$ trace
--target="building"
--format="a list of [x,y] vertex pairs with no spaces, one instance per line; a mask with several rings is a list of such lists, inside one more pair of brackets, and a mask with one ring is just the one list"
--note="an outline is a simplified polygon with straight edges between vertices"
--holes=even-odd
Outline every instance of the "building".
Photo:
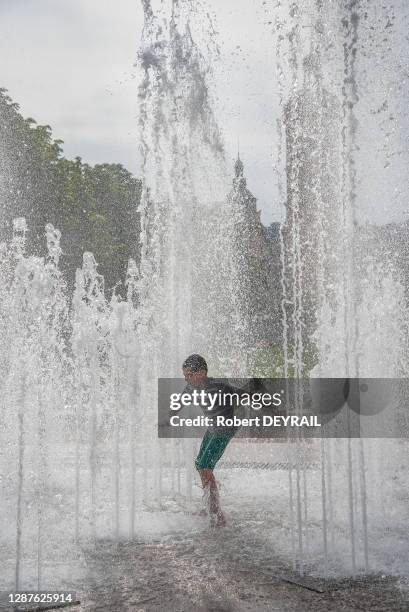
[[257,199],[248,189],[242,160],[238,154],[234,167],[234,175],[232,188],[227,198],[228,209],[231,216],[236,269],[236,280],[241,298],[239,303],[241,319],[246,322],[246,344],[251,349],[256,349],[263,346],[281,343],[281,269],[279,240],[274,239],[272,227],[268,232],[260,219],[260,212],[257,208]]

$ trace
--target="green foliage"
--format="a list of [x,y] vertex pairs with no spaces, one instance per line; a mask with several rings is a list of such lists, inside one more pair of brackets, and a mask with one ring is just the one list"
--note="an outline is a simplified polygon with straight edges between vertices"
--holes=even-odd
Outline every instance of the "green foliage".
[[139,260],[139,236],[140,226],[138,208],[141,192],[141,181],[136,178],[120,164],[100,164],[93,166],[83,163],[80,157],[70,160],[63,157],[62,140],[53,140],[50,125],[37,125],[33,118],[24,119],[19,112],[19,106],[11,100],[4,88],[0,88],[0,199],[1,213],[0,240],[10,236],[13,217],[25,216],[29,227],[28,250],[37,255],[45,255],[44,227],[48,221],[62,232],[61,244],[63,251],[61,266],[66,273],[68,284],[73,284],[76,268],[82,265],[82,252],[91,250],[99,264],[99,272],[105,276],[105,285],[108,290],[124,277],[129,257]]
[[[253,376],[263,378],[279,378],[284,377],[284,352],[282,346],[271,345],[256,350],[248,356],[248,372]],[[310,344],[303,348],[301,378],[308,378],[312,369],[318,362],[316,349],[314,345]],[[288,346],[288,365],[287,378],[294,378],[295,369],[294,368],[294,346]]]

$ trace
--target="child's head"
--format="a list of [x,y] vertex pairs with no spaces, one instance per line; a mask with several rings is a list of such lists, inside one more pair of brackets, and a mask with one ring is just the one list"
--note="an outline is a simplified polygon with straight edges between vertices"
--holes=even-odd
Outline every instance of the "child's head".
[[207,364],[204,358],[197,354],[193,354],[186,358],[182,365],[183,373],[186,381],[190,384],[195,384],[199,383],[204,380],[207,376],[207,370],[208,372]]

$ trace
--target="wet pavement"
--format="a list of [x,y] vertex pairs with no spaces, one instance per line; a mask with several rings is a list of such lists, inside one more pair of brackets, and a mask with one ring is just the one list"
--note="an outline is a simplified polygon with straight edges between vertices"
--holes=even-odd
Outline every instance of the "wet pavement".
[[82,605],[71,608],[72,612],[89,611],[104,612],[110,610],[115,612],[126,611],[148,612],[171,611],[252,612],[276,610],[282,612],[289,610],[300,612],[379,611],[409,611],[409,585],[396,578],[381,576],[363,577],[355,580],[347,579],[324,581],[298,577],[279,559],[261,557],[256,542],[245,541],[236,530],[211,528],[189,537],[169,536],[153,543],[140,542],[116,543],[109,541],[98,541],[95,546],[84,551],[88,572],[89,590],[78,594]]

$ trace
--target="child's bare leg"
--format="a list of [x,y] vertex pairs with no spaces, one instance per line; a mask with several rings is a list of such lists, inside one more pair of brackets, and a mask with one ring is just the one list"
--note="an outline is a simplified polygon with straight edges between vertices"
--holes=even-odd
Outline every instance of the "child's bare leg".
[[201,479],[202,485],[204,490],[209,492],[209,510],[211,515],[217,515],[217,525],[225,525],[225,520],[220,507],[218,490],[216,481],[214,477],[213,470],[209,469],[198,470]]
[[211,513],[217,513],[220,509],[219,505],[218,492],[217,485],[213,474],[213,470],[209,469],[199,470],[199,473],[204,490],[209,490],[210,510]]

